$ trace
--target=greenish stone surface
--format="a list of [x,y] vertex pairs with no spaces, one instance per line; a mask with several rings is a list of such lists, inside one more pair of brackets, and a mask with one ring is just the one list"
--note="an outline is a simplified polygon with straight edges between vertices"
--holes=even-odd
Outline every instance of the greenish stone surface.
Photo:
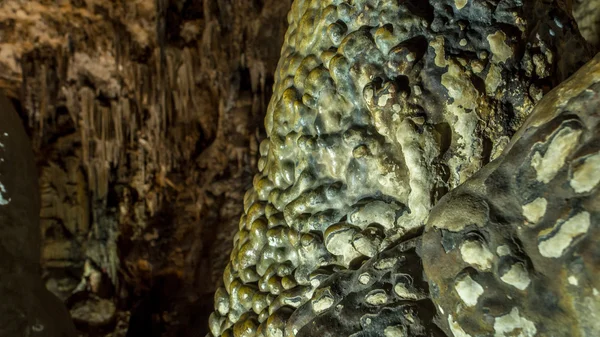
[[[410,336],[442,333],[431,325],[433,305],[423,284],[399,290],[405,298],[372,288],[365,295],[356,283],[343,281],[343,288],[327,290],[324,285],[348,271],[358,278],[356,270],[369,258],[379,259],[378,254],[399,240],[418,236],[433,205],[447,192],[459,186],[491,160],[497,158],[545,92],[568,77],[588,59],[587,45],[577,31],[563,2],[521,1],[305,1],[295,1],[288,17],[289,27],[275,79],[274,92],[264,121],[269,138],[260,145],[259,172],[245,198],[244,211],[229,263],[224,274],[224,287],[215,294],[215,309],[209,324],[213,336],[272,336],[362,334],[373,336],[405,332]],[[365,327],[362,317],[366,314],[376,315],[387,307],[402,308],[402,304],[414,311],[415,323],[390,322],[390,329]],[[421,270],[419,257],[410,263],[399,266],[396,273],[413,275]],[[389,291],[394,282],[379,274],[373,276],[377,284]]]
[[600,336],[599,248],[600,230],[600,54],[571,78],[546,96],[537,106],[504,153],[461,186],[447,194],[432,211],[423,237],[421,254],[433,301],[438,309],[440,326],[451,336]]

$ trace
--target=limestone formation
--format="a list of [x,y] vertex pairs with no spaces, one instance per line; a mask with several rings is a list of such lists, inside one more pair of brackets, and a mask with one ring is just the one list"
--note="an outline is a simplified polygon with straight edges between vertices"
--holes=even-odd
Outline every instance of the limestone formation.
[[285,336],[386,336],[429,336],[442,337],[446,336],[434,322],[436,309],[429,297],[428,285],[423,273],[421,257],[416,253],[420,238],[411,238],[397,243],[367,261],[355,270],[336,273],[325,281],[315,290],[311,300],[302,306],[291,315],[286,327]]
[[[43,256],[47,287],[67,301],[75,323],[97,328],[130,323],[129,335],[149,335],[157,320],[173,320],[160,304],[166,290],[200,283],[199,292],[177,294],[190,297],[212,290],[216,283],[206,274],[218,270],[221,243],[227,239],[251,155],[243,145],[260,153],[253,185],[243,198],[243,213],[209,322],[210,336],[456,336],[598,336],[597,236],[600,172],[598,116],[599,64],[598,58],[557,89],[549,91],[586,63],[596,45],[594,0],[576,2],[575,16],[571,15],[572,0],[352,0],[295,0],[265,120],[267,139],[255,146],[249,120],[260,112],[270,79],[255,41],[266,41],[273,50],[276,38],[260,23],[281,27],[275,19],[282,1],[137,1],[62,0],[57,3],[16,1],[0,3],[0,18],[6,21],[0,45],[0,85],[13,99],[20,97],[22,112],[33,131],[34,149],[54,149],[41,169]],[[0,245],[7,257],[0,266],[0,293],[11,305],[0,304],[0,323],[10,334],[72,336],[73,330],[61,305],[39,282],[39,231],[33,166],[23,131],[17,140],[0,138],[0,157],[6,154],[10,166],[0,166]],[[131,296],[120,282],[144,286],[145,279],[154,284],[132,314],[119,312]],[[206,220],[223,225],[212,235],[197,222]],[[258,13],[240,28],[236,11]],[[0,117],[0,128],[19,124],[14,114]],[[63,277],[66,269],[82,278]],[[227,172],[234,161],[238,171]]]
[[431,295],[439,316],[438,323],[449,336],[600,336],[600,284],[599,280],[600,232],[600,53],[595,59],[543,99],[499,158],[484,168],[464,184],[447,194],[432,211],[422,241],[421,253]]
[[596,0],[573,0],[573,15],[577,22],[580,31],[582,35],[591,45],[595,53],[600,52],[600,1]]
[[311,300],[293,313],[286,327],[286,335],[307,336],[499,336],[597,336],[600,332],[597,316],[600,312],[600,293],[598,289],[598,231],[600,224],[600,55],[541,101],[501,156],[442,198],[430,213],[426,231],[422,237],[404,239],[367,261],[357,270],[336,273],[317,288]]
[[[41,197],[42,271],[46,286],[76,312],[96,295],[117,303],[117,323],[102,327],[117,337],[124,337],[131,319],[131,334],[145,335],[137,329],[165,329],[164,336],[194,336],[208,333],[207,320],[212,308],[212,295],[220,283],[242,209],[242,200],[256,170],[258,142],[265,136],[262,124],[283,39],[291,0],[0,0],[0,88],[13,100],[31,138],[38,168]],[[89,329],[78,329],[86,337]]]
[[[448,191],[459,186],[500,153],[546,91],[573,73],[587,58],[587,43],[580,37],[564,2],[510,1],[305,1],[295,1],[288,17],[289,25],[265,122],[268,139],[260,144],[259,174],[255,176],[253,188],[246,193],[244,207],[230,260],[224,274],[224,288],[215,293],[215,311],[208,322],[213,336],[255,336],[332,335],[358,332],[370,336],[384,333],[418,335],[442,333],[431,325],[433,306],[418,273],[420,262],[412,248],[397,249],[398,261],[381,260],[378,254],[395,242],[419,234],[433,204]],[[368,322],[379,312],[396,318],[369,326]],[[395,270],[392,274],[377,270],[381,263]],[[377,260],[361,267],[361,263],[370,258]],[[465,280],[465,293],[473,282]]]

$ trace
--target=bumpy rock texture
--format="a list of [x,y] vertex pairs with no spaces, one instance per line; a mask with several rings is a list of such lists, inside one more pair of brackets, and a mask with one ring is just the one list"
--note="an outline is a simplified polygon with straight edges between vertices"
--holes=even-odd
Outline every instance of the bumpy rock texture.
[[591,45],[595,53],[600,52],[600,0],[573,0],[573,15],[577,22],[580,31],[583,36]]
[[451,336],[600,336],[600,260],[600,152],[600,54],[565,83],[544,98],[500,158],[488,165],[467,182],[444,197],[431,213],[423,239],[422,253],[425,273],[430,281],[431,296],[438,309],[440,326]]
[[[400,251],[398,265],[388,260],[395,272],[373,272],[377,262],[360,266],[364,260],[376,256],[393,242],[419,233],[433,204],[449,190],[458,186],[498,155],[544,93],[574,72],[587,58],[587,45],[575,28],[568,9],[562,2],[520,1],[314,1],[295,1],[288,17],[289,25],[265,122],[268,139],[260,144],[259,174],[255,175],[253,187],[245,196],[244,211],[224,279],[224,287],[215,293],[215,312],[210,319],[210,329],[214,336],[275,336],[305,334],[336,335],[336,328],[365,335],[409,333],[416,336],[442,333],[430,325],[433,306],[419,277],[405,281],[405,288],[393,293],[404,275],[414,275],[421,262],[408,247]],[[367,322],[378,313],[397,317],[372,328]],[[363,273],[373,280],[368,288],[360,281]],[[347,274],[342,271],[360,268],[360,273]],[[404,321],[392,313],[407,312]],[[338,281],[326,278],[337,273]],[[380,329],[387,322],[391,330]]]
[[45,288],[41,278],[39,257],[41,242],[39,227],[39,215],[40,203],[37,182],[37,174],[30,142],[20,119],[12,104],[2,92],[0,93],[0,165],[0,299],[0,336],[76,337],[75,329],[67,311],[59,299]]
[[306,336],[386,336],[446,336],[434,322],[436,310],[429,297],[428,285],[423,273],[421,259],[417,253],[418,237],[407,240],[403,240],[365,262],[361,267],[355,270],[336,273],[321,284],[315,291],[311,301],[299,308],[290,318],[286,327],[287,335]]
[[[305,334],[357,333],[361,335],[437,335],[443,332],[430,324],[435,308],[422,275],[415,239],[432,204],[499,154],[540,96],[571,73],[585,57],[585,49],[573,29],[567,8],[559,1],[372,1],[298,1],[290,15],[291,25],[266,126],[271,139],[263,144],[255,194],[249,194],[235,253],[225,281],[228,288],[217,291],[217,311],[210,321],[225,335],[279,334],[283,332]],[[129,327],[129,335],[197,335],[203,328],[206,297],[216,288],[239,217],[242,196],[255,169],[256,127],[266,103],[291,0],[136,0],[132,1],[68,0],[13,0],[0,3],[0,87],[20,103],[20,113],[28,122],[41,173],[42,205],[42,264],[46,286],[66,301],[79,330],[92,335],[124,336]],[[576,16],[587,39],[594,44],[597,11],[592,11],[597,0],[576,1]],[[521,271],[516,269],[507,280],[514,280]],[[503,321],[521,318],[511,313]],[[402,245],[390,244],[401,237]]]

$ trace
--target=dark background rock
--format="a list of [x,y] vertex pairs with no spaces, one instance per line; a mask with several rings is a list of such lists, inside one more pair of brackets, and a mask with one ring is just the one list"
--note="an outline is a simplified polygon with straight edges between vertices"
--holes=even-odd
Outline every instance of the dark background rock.
[[0,4],[0,86],[16,104],[32,139],[39,171],[42,200],[42,264],[46,286],[63,299],[71,309],[82,313],[82,304],[113,302],[118,309],[114,319],[105,327],[77,324],[83,334],[102,336],[124,336],[129,325],[129,336],[152,335],[203,335],[215,288],[219,285],[242,209],[242,198],[255,171],[258,142],[264,133],[262,119],[270,96],[273,74],[278,60],[291,0],[196,0],[148,0],[126,1],[75,0],[41,1],[5,1]]
[[0,92],[0,155],[0,256],[0,299],[0,336],[28,336],[33,335],[41,337],[76,337],[75,328],[66,309],[59,299],[46,289],[40,277],[40,250],[41,236],[39,230],[39,214],[40,200],[37,188],[37,176],[34,158],[28,137],[20,119],[12,104],[4,94]]

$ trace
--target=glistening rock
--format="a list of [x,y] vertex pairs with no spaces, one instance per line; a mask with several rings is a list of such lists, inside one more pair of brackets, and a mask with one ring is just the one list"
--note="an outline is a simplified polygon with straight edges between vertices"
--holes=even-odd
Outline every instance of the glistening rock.
[[[209,320],[213,336],[275,336],[294,335],[302,328],[287,319],[300,307],[299,315],[309,320],[311,313],[302,314],[304,310],[330,315],[343,294],[356,293],[356,289],[330,290],[318,289],[331,275],[359,268],[363,261],[374,256],[398,240],[419,233],[433,204],[448,191],[458,186],[499,154],[545,92],[571,74],[587,60],[587,45],[575,28],[568,8],[560,1],[437,1],[295,1],[288,17],[289,25],[265,122],[269,138],[260,145],[259,172],[245,198],[244,211],[229,263],[224,274],[224,287],[215,294],[215,311]],[[375,290],[358,299],[371,305],[380,306],[398,297],[389,293],[392,282],[377,273],[373,280],[388,288],[386,294]],[[413,293],[409,284],[398,291],[416,304],[427,291],[421,284]],[[416,335],[426,332],[423,327],[432,314],[415,315],[422,318],[409,333]],[[334,325],[318,331],[335,334]],[[400,332],[403,326],[390,327],[389,334]],[[348,331],[356,328],[356,322],[346,322]],[[354,275],[363,282],[368,275]]]
[[440,326],[451,336],[514,336],[519,330],[520,336],[600,336],[600,282],[598,278],[600,249],[598,243],[600,236],[600,54],[570,79],[548,94],[538,105],[503,154],[462,185],[445,196],[432,211],[423,237],[422,256],[432,298],[438,309]]

